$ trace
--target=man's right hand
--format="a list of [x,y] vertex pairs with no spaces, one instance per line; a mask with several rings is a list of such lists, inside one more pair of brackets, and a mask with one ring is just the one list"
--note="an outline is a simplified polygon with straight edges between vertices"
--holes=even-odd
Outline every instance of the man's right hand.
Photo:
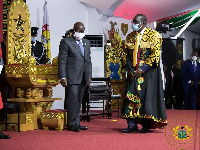
[[60,84],[64,87],[68,86],[67,85],[67,79],[61,79],[60,82]]
[[128,75],[131,79],[131,81],[134,77],[133,71],[132,73],[129,69],[128,71]]
[[195,85],[195,82],[193,81],[192,80],[190,84]]

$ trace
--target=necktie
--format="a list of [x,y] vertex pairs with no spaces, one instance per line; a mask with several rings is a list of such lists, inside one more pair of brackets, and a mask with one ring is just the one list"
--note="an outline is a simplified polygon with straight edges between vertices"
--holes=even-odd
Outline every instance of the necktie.
[[79,42],[79,46],[82,52],[83,56],[84,56],[84,48],[80,40]]
[[193,69],[195,73],[196,71],[195,61],[193,64]]
[[32,50],[33,50],[35,46],[34,45],[33,43],[31,46]]
[[32,43],[31,48],[31,55],[34,56],[34,47],[35,47]]
[[140,33],[137,33],[136,41],[134,46],[133,57],[133,66],[135,67],[137,63],[137,53],[138,49],[139,39]]

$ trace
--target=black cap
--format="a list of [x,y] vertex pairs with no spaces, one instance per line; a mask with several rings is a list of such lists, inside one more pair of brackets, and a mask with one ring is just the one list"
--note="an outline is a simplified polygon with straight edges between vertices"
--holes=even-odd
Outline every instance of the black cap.
[[31,27],[31,35],[37,35],[38,33],[37,32],[39,28],[37,27]]

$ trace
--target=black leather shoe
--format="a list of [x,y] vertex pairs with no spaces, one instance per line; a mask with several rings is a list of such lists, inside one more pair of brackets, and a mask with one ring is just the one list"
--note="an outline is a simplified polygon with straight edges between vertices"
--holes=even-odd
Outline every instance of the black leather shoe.
[[79,132],[80,128],[76,125],[72,125],[68,127],[70,131]]
[[140,132],[142,133],[146,133],[150,130],[146,128],[142,128]]
[[8,135],[4,135],[3,133],[1,134],[0,135],[0,139],[10,139],[12,137]]
[[125,133],[137,132],[138,130],[138,128],[136,127],[130,127],[130,126],[126,129],[122,129],[121,131]]
[[89,128],[87,126],[83,126],[79,125],[80,130],[87,130]]

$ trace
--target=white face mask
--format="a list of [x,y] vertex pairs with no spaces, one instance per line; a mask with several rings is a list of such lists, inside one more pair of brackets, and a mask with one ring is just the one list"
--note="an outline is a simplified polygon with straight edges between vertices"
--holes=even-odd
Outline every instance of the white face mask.
[[37,39],[37,37],[31,37],[31,42],[35,43]]
[[139,27],[139,26],[141,23],[140,24],[136,24],[132,23],[132,28],[135,32],[136,31],[140,30],[143,26]]
[[197,56],[192,56],[192,60],[195,61],[197,61]]
[[85,33],[76,32],[75,31],[74,36],[77,40],[82,40],[82,39],[85,35]]
[[139,29],[139,24],[132,24],[132,28],[134,31],[138,31],[140,28]]

